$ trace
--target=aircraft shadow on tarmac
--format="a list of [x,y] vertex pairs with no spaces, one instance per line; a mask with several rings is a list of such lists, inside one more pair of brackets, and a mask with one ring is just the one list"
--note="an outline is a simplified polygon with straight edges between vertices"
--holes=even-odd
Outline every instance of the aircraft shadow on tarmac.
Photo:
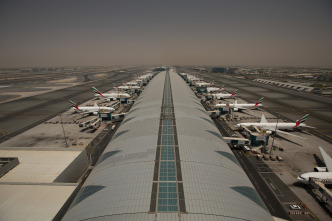
[[297,181],[292,184],[292,185],[296,187],[303,188],[305,189],[307,186],[307,185],[299,181]]
[[67,116],[77,115],[76,114],[78,113],[68,113]]
[[89,127],[86,127],[81,130],[79,131],[82,132],[83,132],[89,129]]
[[93,132],[97,131],[97,129],[93,129],[88,133],[95,133]]
[[326,166],[324,162],[325,161],[323,161],[315,154],[312,155],[314,156],[317,166],[320,167],[325,167]]

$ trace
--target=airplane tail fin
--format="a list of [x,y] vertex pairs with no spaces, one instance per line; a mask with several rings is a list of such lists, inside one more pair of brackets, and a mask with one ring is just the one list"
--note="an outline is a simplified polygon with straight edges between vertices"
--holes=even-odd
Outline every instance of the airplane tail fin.
[[259,101],[256,102],[255,107],[259,104],[261,104],[264,98],[263,96]]
[[231,94],[231,97],[235,96],[237,94],[238,90],[237,88],[235,92]]
[[99,96],[103,96],[103,94],[98,90],[94,87],[92,87],[92,89],[95,93],[101,95]]
[[81,110],[79,108],[73,101],[69,100],[69,101],[73,107],[75,107],[77,110]]
[[306,115],[297,121],[296,122],[296,126],[295,124],[294,128],[299,126],[300,124],[305,122],[305,121],[309,115],[310,114],[306,114]]
[[235,99],[234,104],[237,104],[237,100],[236,101]]
[[319,149],[323,157],[327,170],[327,171],[332,172],[332,160],[331,158],[325,151],[322,147],[319,147]]
[[261,123],[267,123],[267,121],[264,115],[262,115],[260,122]]
[[97,103],[95,101],[94,106],[95,107],[99,107]]

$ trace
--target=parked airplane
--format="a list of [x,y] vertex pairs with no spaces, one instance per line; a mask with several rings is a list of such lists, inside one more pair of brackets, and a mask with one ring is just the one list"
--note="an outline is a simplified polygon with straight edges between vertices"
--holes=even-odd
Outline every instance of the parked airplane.
[[113,88],[124,90],[141,89],[139,88],[141,87],[137,86],[127,85],[125,81],[124,84],[125,85],[117,86],[115,83]]
[[297,180],[305,184],[308,184],[309,182],[309,178],[326,179],[332,179],[332,159],[325,151],[322,147],[319,147],[319,149],[323,157],[326,167],[316,167],[314,170],[319,172],[310,172],[302,174],[301,175],[297,177]]
[[215,98],[220,100],[221,99],[228,99],[234,97],[238,91],[238,88],[234,93],[230,94],[226,94],[222,93],[212,94],[214,97]]
[[264,98],[263,96],[260,100],[255,103],[243,104],[238,104],[236,99],[233,104],[228,103],[226,104],[216,104],[215,107],[228,107],[232,108],[233,111],[239,111],[249,109],[257,109],[259,107],[264,106],[261,104]]
[[128,82],[127,81],[126,85],[131,86],[138,86],[139,84],[140,83],[135,80],[132,81]]
[[224,90],[224,85],[221,85],[223,86],[219,88],[217,87],[207,87],[207,92],[213,92],[220,91]]
[[94,87],[92,87],[92,90],[97,94],[94,96],[101,97],[102,97],[109,101],[111,100],[115,100],[121,98],[127,98],[131,97],[130,94],[126,93],[116,92],[105,94],[102,93]]
[[101,107],[97,105],[97,103],[93,104],[95,105],[91,107],[85,106],[77,106],[73,101],[69,100],[73,107],[72,109],[77,112],[83,113],[87,113],[95,115],[98,115],[98,112],[113,112],[115,109],[111,107]]
[[205,87],[210,86],[211,87],[214,83],[213,82],[209,83],[202,81],[198,82],[197,82],[194,84],[198,87]]
[[268,123],[264,115],[263,114],[259,123],[240,123],[235,125],[235,128],[241,128],[245,126],[248,127],[252,126],[256,126],[256,127],[266,131],[266,134],[271,134],[274,132],[276,132],[286,134],[293,136],[300,137],[284,131],[281,130],[286,130],[298,128],[302,127],[311,128],[315,128],[306,125],[303,123],[309,115],[310,114],[305,115],[305,116],[298,120],[294,123],[286,123],[280,122],[282,123],[277,122],[273,123]]

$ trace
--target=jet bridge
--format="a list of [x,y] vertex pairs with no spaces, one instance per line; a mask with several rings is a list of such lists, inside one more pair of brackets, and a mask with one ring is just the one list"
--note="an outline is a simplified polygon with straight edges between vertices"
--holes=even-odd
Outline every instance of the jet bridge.
[[321,201],[326,203],[330,205],[328,206],[332,206],[332,192],[328,189],[326,188],[324,184],[332,184],[332,180],[330,179],[325,179],[309,178],[309,183],[317,190],[321,193],[320,199]]
[[207,93],[207,86],[196,86],[196,91],[199,93]]
[[243,134],[250,140],[251,146],[257,147],[258,146],[266,146],[268,143],[269,139],[269,135],[267,135],[263,134],[261,130],[255,126],[253,127],[255,130],[256,131],[251,131],[250,129],[245,126],[240,127],[243,129]]
[[101,121],[109,121],[113,120],[116,121],[121,120],[128,114],[126,113],[113,114],[109,112],[110,113],[99,113],[99,117],[103,120]]
[[227,144],[235,144],[244,145],[248,145],[250,144],[250,140],[245,138],[231,137],[223,137]]
[[208,115],[212,118],[215,118],[221,115],[224,115],[229,113],[229,109],[227,108],[219,108],[218,110],[212,111],[207,111]]

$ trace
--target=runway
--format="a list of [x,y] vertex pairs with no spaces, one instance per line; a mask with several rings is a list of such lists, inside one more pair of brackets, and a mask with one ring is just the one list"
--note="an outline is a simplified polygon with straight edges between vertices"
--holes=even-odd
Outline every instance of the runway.
[[113,83],[120,83],[124,80],[131,80],[134,74],[140,73],[142,71],[146,68],[132,68],[123,73],[118,71],[111,74],[109,78],[84,83],[79,85],[45,93],[12,101],[1,104],[0,115],[0,142],[3,142],[11,137],[23,132],[28,129],[41,123],[48,119],[57,115],[70,107],[68,100],[70,99],[76,102],[83,102],[93,98],[95,94],[91,91],[91,87],[96,87],[101,91],[107,91],[113,88]]

